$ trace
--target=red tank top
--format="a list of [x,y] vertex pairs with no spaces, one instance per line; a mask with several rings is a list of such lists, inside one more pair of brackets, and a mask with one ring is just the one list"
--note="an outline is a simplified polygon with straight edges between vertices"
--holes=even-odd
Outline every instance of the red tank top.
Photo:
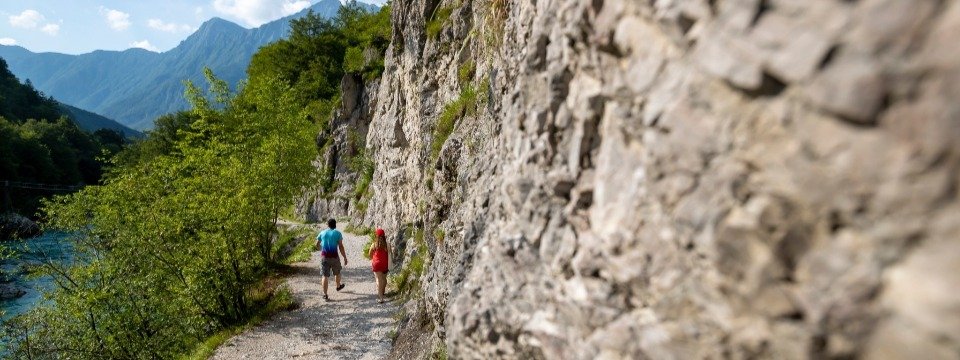
[[386,272],[389,264],[388,254],[386,250],[381,248],[373,250],[371,256],[372,267],[374,272]]

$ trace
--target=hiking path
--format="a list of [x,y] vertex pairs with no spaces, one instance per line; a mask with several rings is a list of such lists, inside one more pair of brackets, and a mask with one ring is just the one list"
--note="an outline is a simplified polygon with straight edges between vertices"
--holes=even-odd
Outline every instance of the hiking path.
[[[328,293],[330,298],[329,303],[323,299],[319,251],[313,251],[310,261],[292,264],[292,274],[287,278],[286,283],[298,305],[296,309],[279,313],[255,327],[229,339],[217,349],[211,359],[381,359],[389,353],[391,344],[387,333],[394,328],[392,315],[398,310],[392,302],[377,304],[375,279],[371,271],[370,261],[363,256],[362,250],[367,238],[343,232],[343,242],[349,262],[342,270],[342,278],[345,288],[339,292],[335,290],[334,279],[331,275]],[[305,241],[314,241],[315,233]],[[319,226],[316,231],[327,227]]]

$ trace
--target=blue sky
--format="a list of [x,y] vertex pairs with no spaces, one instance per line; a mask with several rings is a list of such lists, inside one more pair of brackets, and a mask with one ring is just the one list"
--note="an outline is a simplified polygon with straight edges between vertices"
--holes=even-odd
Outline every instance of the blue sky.
[[[0,45],[18,45],[35,52],[57,52],[71,54],[80,54],[100,49],[107,50],[121,50],[138,47],[161,52],[171,49],[193,32],[205,21],[215,16],[227,19],[247,28],[251,28],[296,12],[320,0],[159,0],[0,0]],[[367,2],[381,4],[386,0],[363,0]]]

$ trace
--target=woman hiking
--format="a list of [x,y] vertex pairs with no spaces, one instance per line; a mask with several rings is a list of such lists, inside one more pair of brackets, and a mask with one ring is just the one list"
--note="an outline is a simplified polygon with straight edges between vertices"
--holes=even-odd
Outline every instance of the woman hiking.
[[387,280],[386,275],[389,265],[390,250],[385,237],[385,233],[383,229],[377,228],[375,234],[377,236],[370,249],[372,270],[375,276],[378,290],[378,302],[382,304],[385,300],[384,295]]

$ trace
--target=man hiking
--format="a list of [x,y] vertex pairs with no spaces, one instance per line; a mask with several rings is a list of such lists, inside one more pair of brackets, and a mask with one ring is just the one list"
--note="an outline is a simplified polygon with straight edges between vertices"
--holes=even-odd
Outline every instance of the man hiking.
[[336,290],[340,291],[345,285],[341,283],[341,271],[342,267],[339,260],[338,253],[343,255],[343,266],[346,266],[348,262],[342,242],[343,238],[341,233],[336,228],[336,221],[330,218],[327,222],[329,228],[321,232],[317,235],[317,243],[321,249],[321,265],[323,277],[322,282],[324,300],[329,301],[328,292],[328,281],[331,270],[335,276]]

